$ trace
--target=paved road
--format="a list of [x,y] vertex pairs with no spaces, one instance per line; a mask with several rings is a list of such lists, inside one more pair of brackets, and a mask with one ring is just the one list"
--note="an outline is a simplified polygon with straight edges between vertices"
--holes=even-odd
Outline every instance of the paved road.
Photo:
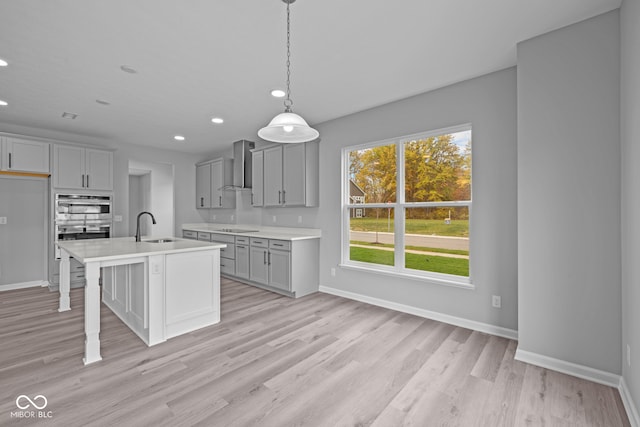
[[[426,235],[408,234],[405,237],[405,245],[412,246],[418,246],[459,250],[469,250],[469,238]],[[350,240],[354,241],[375,242],[377,233],[377,241],[381,243],[394,244],[394,234],[385,232],[374,232],[350,231]]]

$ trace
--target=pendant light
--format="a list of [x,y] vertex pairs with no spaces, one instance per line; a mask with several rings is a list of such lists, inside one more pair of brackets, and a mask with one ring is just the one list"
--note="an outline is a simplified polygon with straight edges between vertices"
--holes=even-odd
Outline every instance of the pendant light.
[[268,141],[280,143],[301,143],[311,141],[317,139],[319,135],[318,131],[310,127],[302,117],[292,111],[293,102],[290,97],[290,16],[290,4],[295,2],[295,0],[282,0],[287,6],[287,63],[286,99],[284,101],[285,111],[274,117],[268,125],[258,131],[258,136],[263,139]]

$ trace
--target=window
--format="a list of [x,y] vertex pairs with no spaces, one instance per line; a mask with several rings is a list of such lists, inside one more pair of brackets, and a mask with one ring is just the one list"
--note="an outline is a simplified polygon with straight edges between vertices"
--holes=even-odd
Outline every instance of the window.
[[455,127],[351,147],[343,148],[344,179],[343,186],[343,265],[374,270],[385,273],[427,278],[446,283],[469,285],[469,229],[471,209],[471,125]]

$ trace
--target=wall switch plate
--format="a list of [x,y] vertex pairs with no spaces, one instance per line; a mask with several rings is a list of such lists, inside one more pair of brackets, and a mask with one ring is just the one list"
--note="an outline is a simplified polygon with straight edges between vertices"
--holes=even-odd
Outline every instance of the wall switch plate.
[[2,225],[7,224],[7,217],[0,217],[0,224]]
[[335,277],[336,275],[336,270],[335,268],[331,268],[331,276]]
[[492,298],[492,306],[495,308],[501,308],[501,296],[495,295],[493,295]]

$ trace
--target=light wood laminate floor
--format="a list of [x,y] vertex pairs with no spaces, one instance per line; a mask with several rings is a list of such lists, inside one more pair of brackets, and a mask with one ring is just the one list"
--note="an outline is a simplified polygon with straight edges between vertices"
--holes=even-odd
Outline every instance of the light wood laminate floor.
[[[57,313],[57,294],[40,287],[0,293],[0,425],[93,426],[248,426],[492,426],[625,426],[629,425],[617,390],[513,360],[517,342],[321,293],[294,300],[229,280],[222,279],[222,322],[149,348],[103,306],[101,328],[103,361],[84,367],[83,289],[71,290],[72,312]],[[38,420],[10,418],[19,395],[47,397],[51,418]]]

